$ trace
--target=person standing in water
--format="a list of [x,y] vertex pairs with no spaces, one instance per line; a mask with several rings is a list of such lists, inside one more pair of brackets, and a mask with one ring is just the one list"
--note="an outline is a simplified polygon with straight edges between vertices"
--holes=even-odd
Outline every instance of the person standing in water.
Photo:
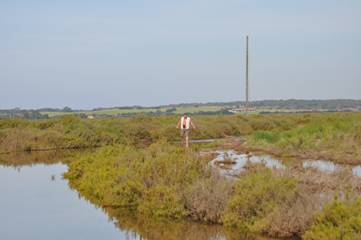
[[191,119],[187,114],[188,113],[184,113],[184,115],[179,119],[177,127],[180,131],[182,139],[182,145],[186,147],[189,147],[189,134],[190,128],[196,129],[194,128],[196,128]]

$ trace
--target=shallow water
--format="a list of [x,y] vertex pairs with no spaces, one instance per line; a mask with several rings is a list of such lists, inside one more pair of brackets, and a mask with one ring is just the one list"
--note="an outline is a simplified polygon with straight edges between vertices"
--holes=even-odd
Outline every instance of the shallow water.
[[361,166],[356,166],[355,168],[354,166],[352,170],[354,175],[361,177]]
[[307,160],[303,162],[303,167],[306,168],[314,168],[324,172],[335,172],[339,167],[338,165],[332,162],[324,160]]
[[219,139],[193,139],[188,142],[193,143],[207,143],[214,142]]
[[352,167],[345,165],[340,164],[336,164],[330,161],[324,160],[307,160],[303,162],[303,167],[306,168],[314,168],[324,172],[329,172],[331,173],[344,168],[349,167],[347,168],[352,168],[352,171],[353,175],[361,177],[361,165],[356,166]]
[[[216,151],[217,157],[210,162],[211,166],[216,166],[219,170],[222,175],[228,176],[232,176],[236,175],[245,170],[246,162],[255,163],[264,163],[265,166],[269,168],[284,169],[288,167],[279,160],[271,156],[267,155],[256,155],[251,153],[249,154],[237,153],[231,149],[227,151]],[[314,168],[324,172],[332,173],[343,168],[352,168],[352,171],[355,176],[361,176],[361,165],[351,167],[346,165],[336,164],[330,161],[324,160],[306,160],[301,164],[305,168]],[[226,164],[227,160],[231,160],[235,163],[231,164]]]
[[[231,176],[236,175],[245,170],[245,165],[246,167],[247,162],[254,163],[264,163],[266,167],[280,169],[284,169],[286,166],[282,164],[282,162],[270,156],[266,155],[258,155],[260,156],[249,154],[242,154],[244,153],[239,154],[232,150],[227,151],[216,151],[217,155],[218,154],[216,158],[209,163],[212,165],[218,165],[220,170],[221,174],[227,176]],[[221,163],[226,160],[234,161],[234,164],[227,164]]]
[[[2,159],[0,165],[0,240],[7,240],[29,239],[40,240],[75,239],[79,240],[106,239],[132,240],[145,239],[203,240],[221,240],[240,239],[234,232],[226,230],[221,226],[216,226],[192,223],[157,222],[152,219],[142,219],[129,216],[118,210],[97,208],[92,204],[79,196],[77,192],[69,188],[68,183],[62,176],[67,170],[67,166],[51,154],[53,159],[47,159],[44,164],[40,162],[43,157],[50,157],[41,153],[38,158],[33,154],[23,155],[19,158],[12,156],[9,161]],[[266,239],[252,236],[252,239]],[[31,162],[35,159],[35,163]]]

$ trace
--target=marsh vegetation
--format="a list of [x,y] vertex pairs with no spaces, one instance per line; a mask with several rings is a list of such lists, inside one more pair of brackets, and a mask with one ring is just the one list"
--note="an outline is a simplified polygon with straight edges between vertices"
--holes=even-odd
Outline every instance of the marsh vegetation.
[[[192,134],[192,139],[211,138],[223,138],[229,136],[240,136],[243,143],[238,146],[241,150],[258,150],[285,157],[296,157],[304,159],[327,159],[336,162],[354,164],[361,163],[361,148],[359,148],[361,141],[361,113],[321,113],[317,114],[263,115],[245,116],[241,115],[227,116],[197,116],[193,118],[199,127]],[[178,131],[175,127],[177,122],[177,116],[166,116],[156,117],[140,115],[134,117],[119,119],[82,119],[73,115],[68,115],[56,119],[42,120],[4,119],[0,121],[0,152],[27,151],[46,149],[79,148],[121,144],[144,147],[163,139],[171,144],[179,141]]]
[[[306,239],[358,239],[361,235],[361,213],[360,209],[361,179],[348,171],[322,172],[312,168],[303,168],[301,160],[312,159],[326,159],[336,163],[356,165],[361,163],[361,128],[360,113],[326,113],[316,114],[233,116],[198,116],[193,118],[199,128],[191,134],[194,139],[210,138],[225,139],[213,142],[193,144],[190,149],[180,148],[178,132],[175,127],[177,120],[175,116],[152,117],[141,115],[135,117],[120,119],[83,119],[69,115],[56,119],[31,121],[23,120],[0,120],[0,148],[2,152],[23,151],[29,152],[42,149],[52,149],[98,147],[94,151],[76,154],[68,163],[69,169],[65,176],[70,181],[70,186],[95,205],[105,208],[107,212],[115,216],[128,213],[137,215],[139,219],[148,218],[176,222],[189,221],[222,225],[243,236],[252,233],[281,238],[302,237]],[[212,167],[209,163],[215,156],[211,154],[199,154],[206,149],[210,151],[227,148],[234,149],[241,152],[268,153],[282,160],[295,162],[289,168],[268,168],[262,163],[250,162],[243,166],[245,170],[232,179],[222,176],[218,170]],[[232,136],[238,138],[226,138]]]

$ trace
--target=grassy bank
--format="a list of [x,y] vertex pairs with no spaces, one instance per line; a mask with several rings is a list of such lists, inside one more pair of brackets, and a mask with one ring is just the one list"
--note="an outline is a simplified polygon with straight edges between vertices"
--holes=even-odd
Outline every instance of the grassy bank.
[[356,114],[345,113],[343,114],[320,114],[289,116],[285,116],[274,119],[266,124],[263,122],[254,124],[265,124],[263,127],[258,126],[258,130],[254,131],[247,140],[247,146],[261,149],[278,155],[298,157],[304,159],[314,158],[319,159],[326,159],[341,163],[356,164],[361,164],[361,148],[359,147],[361,143],[361,114]]
[[[165,139],[170,142],[179,141],[179,132],[176,128],[178,118],[175,116],[153,117],[140,115],[135,117],[120,119],[96,119],[92,120],[84,119],[69,115],[56,119],[28,121],[20,119],[0,120],[0,152],[23,151],[28,151],[42,149],[77,148],[118,144],[131,145],[140,147],[149,145],[152,143],[161,139]],[[196,120],[200,127],[191,136],[195,138],[220,138],[229,135],[239,135],[237,128],[233,125],[238,119],[231,120],[221,116],[219,117],[200,117]]]

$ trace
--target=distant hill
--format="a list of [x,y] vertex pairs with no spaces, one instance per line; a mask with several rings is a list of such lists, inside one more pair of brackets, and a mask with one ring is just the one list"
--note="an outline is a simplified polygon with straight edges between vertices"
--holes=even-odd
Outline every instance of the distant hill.
[[[95,108],[91,110],[74,110],[68,107],[60,108],[43,108],[34,110],[14,109],[0,110],[0,118],[17,118],[38,119],[59,116],[69,114],[76,114],[85,117],[92,115],[99,117],[126,117],[141,113],[149,115],[162,115],[181,114],[185,112],[196,114],[203,114],[207,115],[214,114],[232,114],[230,110],[240,108],[246,104],[241,101],[237,101],[233,102],[221,102],[199,103],[185,103],[164,105],[152,107],[132,106],[127,106],[103,108]],[[304,100],[290,99],[288,100],[270,100],[254,101],[250,103],[250,105],[254,111],[260,113],[287,112],[295,112],[342,111],[361,111],[361,100],[342,99],[324,100]]]

